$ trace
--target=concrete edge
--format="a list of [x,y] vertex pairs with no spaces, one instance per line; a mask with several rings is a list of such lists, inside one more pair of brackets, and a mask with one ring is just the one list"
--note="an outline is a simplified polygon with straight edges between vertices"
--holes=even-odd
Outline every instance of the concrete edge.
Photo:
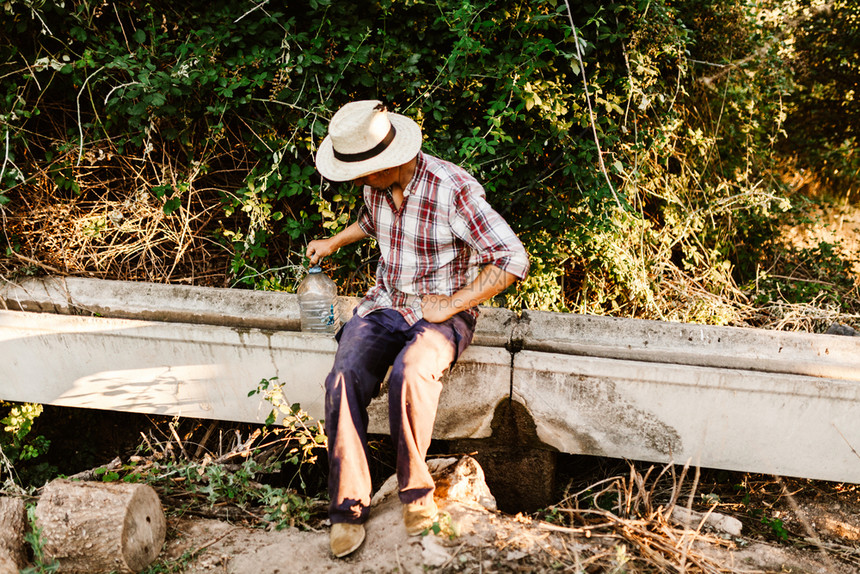
[[[472,345],[507,349],[512,353],[523,350],[639,361],[740,369],[855,380],[860,372],[860,337],[775,331],[737,327],[727,327],[586,315],[525,311],[521,315],[504,308],[483,307]],[[15,310],[212,325],[273,330],[298,331],[300,322],[297,296],[289,293],[106,280],[72,277],[31,278],[0,286],[0,307]],[[339,297],[340,317],[350,317],[359,299],[354,297]]]
[[[0,308],[32,312],[42,312],[70,315],[88,315],[102,317],[277,330],[300,331],[300,313],[297,296],[292,293],[107,280],[72,277],[48,277],[44,278],[29,278],[17,283],[10,283],[0,286]],[[477,346],[506,347],[510,342],[515,321],[515,314],[507,309],[481,307],[481,314],[473,342]],[[338,297],[338,310],[341,318],[350,317],[360,299],[356,297]]]
[[732,327],[586,315],[552,313],[539,311],[524,311],[516,323],[513,334],[515,346],[523,350],[626,360],[792,374],[848,380],[860,379],[860,337],[764,330],[754,328]]

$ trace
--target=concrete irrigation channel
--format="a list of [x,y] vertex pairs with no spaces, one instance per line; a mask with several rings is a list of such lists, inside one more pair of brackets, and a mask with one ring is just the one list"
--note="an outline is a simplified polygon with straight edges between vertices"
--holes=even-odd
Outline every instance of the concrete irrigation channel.
[[[528,311],[518,315],[505,309],[483,308],[473,345],[447,375],[435,431],[437,439],[467,440],[491,438],[499,406],[515,406],[526,418],[536,449],[854,483],[860,481],[860,337],[811,334]],[[332,363],[337,343],[329,335],[299,333],[299,307],[293,294],[69,278],[32,279],[0,288],[0,396],[1,400],[244,422],[262,422],[272,408],[257,395],[247,396],[262,379],[278,378],[290,403],[299,403],[312,417],[322,417],[324,378]],[[371,433],[387,433],[385,389],[371,406]],[[342,298],[341,313],[350,314],[355,299]]]

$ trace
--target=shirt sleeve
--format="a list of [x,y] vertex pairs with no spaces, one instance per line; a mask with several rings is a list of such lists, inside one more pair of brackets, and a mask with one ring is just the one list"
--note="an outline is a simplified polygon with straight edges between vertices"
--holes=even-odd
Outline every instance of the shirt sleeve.
[[474,184],[460,186],[454,193],[451,217],[452,232],[476,251],[479,265],[492,264],[520,279],[524,278],[528,275],[529,263],[527,253],[522,243],[504,219],[489,205],[484,196],[483,188]]
[[360,206],[358,215],[357,222],[361,230],[371,237],[375,237],[376,233],[375,226],[371,216],[370,211],[366,205],[366,204]]

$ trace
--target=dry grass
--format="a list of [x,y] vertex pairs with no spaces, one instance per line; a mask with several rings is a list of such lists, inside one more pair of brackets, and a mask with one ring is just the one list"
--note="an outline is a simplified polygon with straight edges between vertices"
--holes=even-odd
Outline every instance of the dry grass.
[[675,466],[668,466],[659,471],[653,466],[641,473],[634,465],[630,465],[629,473],[610,477],[568,494],[551,509],[571,531],[608,542],[608,547],[586,558],[580,556],[578,571],[597,572],[609,571],[626,572],[691,572],[714,573],[729,571],[715,559],[700,551],[701,545],[730,547],[734,542],[704,530],[705,518],[697,523],[681,524],[671,519],[676,505],[692,505],[698,476],[697,470],[687,494],[685,488],[689,469],[685,467],[677,475]]
[[[125,462],[119,457],[102,467],[81,472],[71,478],[86,480],[103,480],[111,473],[116,473],[110,480],[130,480],[146,482],[156,489],[168,515],[194,516],[224,520],[250,528],[281,528],[288,525],[312,529],[324,520],[327,504],[313,492],[303,496],[298,493],[299,474],[313,476],[316,483],[324,471],[316,462],[316,453],[300,464],[286,463],[297,453],[299,442],[312,433],[304,428],[305,435],[299,435],[281,427],[266,428],[256,425],[189,419],[150,418],[150,426],[139,432],[140,442],[136,454],[129,456]],[[285,510],[279,521],[273,521],[271,504],[282,503],[287,496],[296,515],[290,516]],[[278,484],[267,488],[261,481]],[[323,445],[316,448],[320,452],[325,451]]]
[[[249,169],[247,153],[242,148],[225,146],[220,149],[204,149],[199,159],[182,166],[175,158],[185,153],[166,142],[158,142],[140,157],[123,155],[109,139],[90,144],[86,151],[73,148],[57,154],[26,181],[9,192],[11,203],[0,208],[5,243],[15,248],[0,258],[0,275],[7,280],[20,275],[47,273],[123,280],[199,284],[224,284],[231,252],[228,245],[217,237],[220,221],[225,219],[221,198],[227,190],[240,186]],[[153,190],[170,186],[179,202],[174,209],[164,209],[168,196],[160,197]],[[44,146],[42,153],[63,148],[61,141],[35,138],[31,146]]]
[[[564,497],[539,517],[545,519],[538,526],[546,532],[572,534],[571,542],[560,547],[545,544],[543,553],[527,561],[534,570],[591,573],[697,573],[804,572],[808,570],[830,574],[854,573],[860,566],[860,536],[845,538],[845,532],[857,529],[851,519],[860,509],[860,486],[710,470],[706,471],[669,465],[660,469],[630,463],[627,470],[596,481],[594,475],[570,484]],[[842,509],[841,514],[817,515],[810,508],[835,505]],[[730,533],[718,526],[734,520],[743,525],[743,534]],[[842,530],[825,528],[821,524],[839,522],[837,516],[849,517]],[[785,560],[780,567],[768,567],[767,562],[774,554]]]

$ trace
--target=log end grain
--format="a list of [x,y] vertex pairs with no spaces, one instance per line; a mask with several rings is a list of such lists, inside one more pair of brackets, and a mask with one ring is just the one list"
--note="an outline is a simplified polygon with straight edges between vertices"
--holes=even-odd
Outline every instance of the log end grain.
[[123,527],[122,546],[125,562],[135,572],[142,570],[156,559],[160,552],[166,536],[166,521],[159,497],[151,487],[144,485],[137,485],[145,488],[135,489],[132,500],[125,518]]
[[45,486],[36,508],[36,522],[41,531],[46,558],[59,560],[62,571],[77,572],[115,571],[121,573],[136,573],[148,566],[159,554],[166,535],[166,522],[159,498],[153,488],[145,484],[79,482],[57,479]]

